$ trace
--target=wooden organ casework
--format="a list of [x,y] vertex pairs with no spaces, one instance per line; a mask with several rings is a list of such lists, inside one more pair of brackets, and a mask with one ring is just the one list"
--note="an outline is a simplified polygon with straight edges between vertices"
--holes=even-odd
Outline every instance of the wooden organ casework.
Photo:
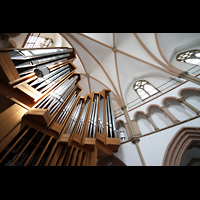
[[79,84],[81,78],[79,73],[74,72],[77,69],[73,62],[76,57],[76,52],[74,48],[53,48],[31,49],[20,48],[22,49],[1,49],[0,52],[0,166],[96,166],[98,158],[107,155],[112,155],[113,152],[117,152],[120,144],[115,125],[115,121],[113,109],[111,101],[110,91],[105,89],[100,92],[94,92],[90,95],[80,96],[82,89]]

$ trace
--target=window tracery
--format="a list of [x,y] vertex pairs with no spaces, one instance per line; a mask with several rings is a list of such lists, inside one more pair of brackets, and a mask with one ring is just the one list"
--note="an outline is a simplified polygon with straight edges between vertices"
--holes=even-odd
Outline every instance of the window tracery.
[[53,40],[50,38],[43,37],[39,36],[40,34],[38,36],[34,36],[32,33],[28,38],[28,39],[24,47],[25,48],[42,48],[51,47],[53,44]]
[[177,53],[176,60],[178,61],[191,64],[200,65],[200,50],[190,50],[188,51],[182,52],[178,54]]
[[133,87],[133,88],[141,99],[144,100],[147,98],[148,98],[153,95],[159,92],[159,90],[157,89],[151,84],[147,81],[145,80],[139,80],[137,81],[136,81]]

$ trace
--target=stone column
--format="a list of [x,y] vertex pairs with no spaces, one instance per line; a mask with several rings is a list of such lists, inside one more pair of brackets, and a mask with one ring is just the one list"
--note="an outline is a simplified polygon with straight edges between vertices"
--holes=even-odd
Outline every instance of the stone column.
[[127,111],[127,105],[126,107],[125,105],[121,107],[122,110],[126,119],[127,124],[129,129],[129,131],[133,137],[135,134],[134,130],[132,126],[130,117]]
[[165,106],[160,107],[160,109],[171,119],[174,124],[176,124],[180,122]]
[[154,122],[151,117],[149,113],[146,113],[145,115],[149,120],[153,126],[155,130],[155,131],[159,130],[159,129]]
[[185,72],[182,72],[181,75],[180,73],[178,77],[181,78],[185,79],[194,83],[200,85],[200,78],[190,75],[186,70]]
[[130,117],[127,110],[127,106],[125,105],[121,107],[122,110],[126,119],[127,125],[132,136],[129,139],[130,141],[136,145],[141,161],[144,167],[145,165],[146,167],[146,164],[143,157],[141,150],[138,143],[139,143],[140,139],[140,138],[136,131],[134,130],[133,125],[131,121]]
[[142,135],[138,125],[135,119],[133,119],[132,122],[136,135]]
[[140,158],[142,162],[143,166],[146,166],[145,160],[144,160],[141,150],[139,146],[138,141],[135,141],[136,146],[139,154],[140,156]]
[[185,100],[183,97],[179,98],[178,101],[182,103],[191,109],[195,112],[196,112],[197,115],[200,115],[200,111],[194,107],[186,101]]

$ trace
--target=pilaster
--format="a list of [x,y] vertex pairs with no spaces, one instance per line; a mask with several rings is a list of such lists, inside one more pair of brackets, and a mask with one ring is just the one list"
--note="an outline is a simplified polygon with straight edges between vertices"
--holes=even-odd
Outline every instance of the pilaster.
[[164,106],[160,107],[160,109],[171,119],[174,124],[177,124],[181,122]]
[[190,75],[187,71],[185,71],[181,73],[177,76],[180,78],[182,78],[192,82],[196,84],[200,85],[200,78],[199,78],[195,76]]
[[159,129],[154,122],[151,117],[149,113],[146,113],[145,115],[149,120],[153,126],[155,130],[155,131],[159,130]]
[[185,100],[183,97],[179,98],[178,101],[182,103],[191,109],[195,112],[196,112],[197,115],[200,115],[200,111],[194,107],[186,101]]
[[[133,124],[131,120],[127,110],[127,106],[125,105],[121,107],[122,110],[126,119],[128,128],[129,128],[130,132],[132,135],[129,139],[130,141],[136,145],[141,161],[144,167],[145,166],[146,166],[141,150],[138,143],[139,143],[141,134],[140,131],[138,132],[137,128],[133,127]],[[139,130],[139,127],[138,128]]]
[[127,106],[125,105],[121,107],[122,110],[126,119],[129,130],[132,136],[131,137],[135,135],[135,132],[133,127],[132,126],[131,120],[129,115],[127,111]]

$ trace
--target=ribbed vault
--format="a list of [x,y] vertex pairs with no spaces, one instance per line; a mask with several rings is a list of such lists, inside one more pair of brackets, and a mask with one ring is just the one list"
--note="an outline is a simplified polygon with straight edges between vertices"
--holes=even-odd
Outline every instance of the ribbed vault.
[[[103,87],[110,89],[112,93],[112,99],[114,107],[114,110],[118,110],[121,106],[128,104],[132,99],[129,98],[131,89],[136,80],[143,79],[150,77],[156,80],[154,86],[157,87],[175,76],[184,78],[198,84],[200,83],[199,79],[183,73],[187,68],[186,63],[172,62],[174,56],[179,52],[187,49],[198,48],[200,47],[200,33],[58,33],[41,33],[42,36],[52,38],[55,46],[66,46],[75,48],[77,57],[74,62],[77,68],[77,72],[81,73],[81,78],[80,86],[83,87],[82,95],[90,94],[94,91],[101,91]],[[21,48],[21,46],[28,34],[23,33],[12,40],[16,43],[18,48]],[[133,96],[135,95],[133,90]]]
[[[65,33],[61,33],[64,39],[68,41],[75,49],[76,47],[77,54],[83,66],[85,72],[81,72],[88,80],[88,90],[89,92],[98,91],[103,87],[109,88],[112,92],[112,100],[116,100],[115,105],[116,105],[115,110],[128,103],[126,95],[128,90],[138,78],[142,78],[148,74],[156,74],[156,76],[167,77],[179,76],[183,71],[170,63],[169,59],[171,54],[175,52],[174,50],[182,45],[186,42],[188,46],[199,38],[200,40],[200,34],[174,34],[136,33]],[[166,45],[166,40],[174,40],[169,42],[172,46]],[[185,38],[184,42],[179,38]],[[174,41],[176,45],[173,44]]]

